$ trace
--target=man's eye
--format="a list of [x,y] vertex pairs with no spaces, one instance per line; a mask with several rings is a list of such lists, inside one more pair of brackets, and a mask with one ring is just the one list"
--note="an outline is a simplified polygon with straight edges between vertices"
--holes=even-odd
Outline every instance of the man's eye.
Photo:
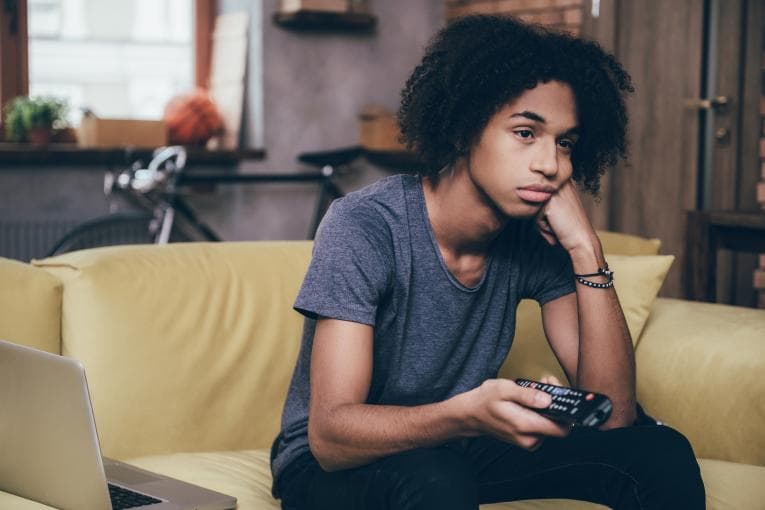
[[516,130],[515,133],[519,136],[524,139],[531,139],[533,136],[533,132],[530,130],[526,129],[522,129],[520,130]]
[[574,142],[568,139],[563,139],[558,142],[558,145],[562,148],[566,150],[572,150],[574,146]]

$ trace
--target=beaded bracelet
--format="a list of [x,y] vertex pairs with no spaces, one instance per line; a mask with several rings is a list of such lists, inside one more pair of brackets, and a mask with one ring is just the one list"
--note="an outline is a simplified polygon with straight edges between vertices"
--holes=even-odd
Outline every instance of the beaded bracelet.
[[[614,283],[614,277],[613,279],[614,272],[609,269],[607,264],[602,268],[598,268],[597,273],[583,274],[575,274],[574,276],[579,283],[589,287],[603,289],[613,287]],[[604,276],[609,280],[605,283],[600,283],[587,280],[587,277]]]

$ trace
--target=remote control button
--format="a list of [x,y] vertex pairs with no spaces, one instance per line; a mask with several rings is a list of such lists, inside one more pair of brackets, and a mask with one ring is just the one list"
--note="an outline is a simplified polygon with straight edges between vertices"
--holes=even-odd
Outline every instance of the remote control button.
[[585,399],[589,401],[594,399],[595,395],[592,393],[590,393],[586,395]]

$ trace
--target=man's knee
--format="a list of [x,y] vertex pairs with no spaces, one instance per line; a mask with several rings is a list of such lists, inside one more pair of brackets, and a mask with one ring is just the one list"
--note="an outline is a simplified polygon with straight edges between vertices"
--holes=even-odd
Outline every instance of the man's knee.
[[654,444],[653,451],[657,453],[665,470],[678,470],[695,472],[699,471],[695,455],[691,445],[687,438],[681,433],[671,427],[663,426],[652,427],[652,435],[649,440]]
[[393,493],[396,503],[393,507],[410,510],[432,508],[465,510],[478,508],[478,500],[476,480],[466,460],[456,452],[443,448],[417,450],[403,454],[408,457],[406,467],[397,471]]
[[663,501],[682,501],[686,508],[703,508],[705,495],[699,467],[691,445],[687,438],[679,432],[667,426],[645,427],[645,436],[640,443],[645,447],[645,452],[649,454],[642,456],[641,461],[642,465],[637,468],[641,471],[642,485],[641,491],[645,498]]

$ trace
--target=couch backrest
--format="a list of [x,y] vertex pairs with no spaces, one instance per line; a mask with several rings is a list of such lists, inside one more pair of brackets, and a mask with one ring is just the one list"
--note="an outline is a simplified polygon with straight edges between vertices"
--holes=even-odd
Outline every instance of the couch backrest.
[[60,336],[62,285],[60,281],[45,271],[18,261],[0,258],[0,339],[6,340],[54,353],[60,353]]
[[302,320],[291,307],[310,259],[311,242],[250,242],[244,243],[177,244],[165,246],[122,246],[76,252],[36,262],[63,281],[62,352],[84,362],[104,454],[119,458],[178,451],[205,451],[268,447],[279,426],[281,411],[299,347]]
[[606,231],[599,230],[597,234],[601,241],[604,252],[608,254],[617,255],[657,255],[661,247],[661,240],[656,238],[645,238],[633,235],[616,232]]
[[[81,360],[85,365],[104,454],[119,458],[182,451],[205,451],[268,447],[278,431],[283,404],[299,348],[303,318],[291,308],[308,265],[312,244],[308,242],[181,243],[167,246],[121,246],[80,251],[34,262],[50,275],[27,265],[24,270],[49,286],[64,290],[61,315],[53,309],[47,317],[54,323],[61,318],[61,353]],[[536,304],[525,304],[520,312],[519,328],[540,366],[556,364],[543,337]],[[658,243],[629,236],[600,233],[607,251],[637,250],[641,253],[658,251]],[[51,308],[61,303],[52,298]]]

